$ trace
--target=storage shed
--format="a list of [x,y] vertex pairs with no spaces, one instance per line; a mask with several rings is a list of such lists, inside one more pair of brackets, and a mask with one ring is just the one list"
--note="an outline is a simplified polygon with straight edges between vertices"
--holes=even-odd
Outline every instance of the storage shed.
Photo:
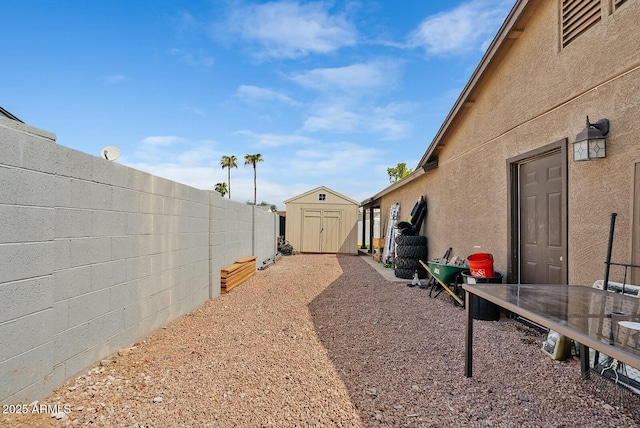
[[334,253],[357,254],[357,243],[358,233],[357,228],[359,203],[326,187],[322,186],[285,201],[286,209],[286,238],[296,251],[307,253]]

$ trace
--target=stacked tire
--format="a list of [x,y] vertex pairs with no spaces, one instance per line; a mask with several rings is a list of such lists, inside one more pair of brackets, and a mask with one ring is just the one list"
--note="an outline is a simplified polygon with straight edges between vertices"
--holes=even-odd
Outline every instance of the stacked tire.
[[394,273],[397,278],[412,279],[416,270],[420,279],[427,278],[427,273],[420,263],[422,260],[426,265],[427,259],[427,237],[415,235],[398,235],[394,238],[396,246],[395,251]]

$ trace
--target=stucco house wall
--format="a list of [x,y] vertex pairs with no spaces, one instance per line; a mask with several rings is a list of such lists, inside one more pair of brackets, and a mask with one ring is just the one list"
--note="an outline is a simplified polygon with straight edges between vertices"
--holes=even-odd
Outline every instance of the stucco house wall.
[[[425,172],[417,171],[416,176],[402,185],[391,188],[380,197],[381,223],[386,224],[390,205],[399,201],[403,207],[401,218],[406,216],[417,195],[425,194],[428,204],[428,213],[422,234],[429,236],[429,256],[438,256],[451,246],[455,253],[463,256],[480,251],[492,252],[497,270],[508,270],[509,218],[508,159],[559,141],[566,143],[567,181],[567,224],[568,282],[572,284],[590,284],[603,277],[610,213],[618,213],[613,259],[627,263],[631,258],[631,234],[633,211],[634,169],[640,158],[640,147],[637,143],[640,126],[637,120],[640,89],[640,36],[640,1],[628,1],[615,11],[609,2],[602,1],[602,20],[563,49],[560,43],[560,1],[530,2],[520,1],[494,41],[500,44],[474,75],[422,160],[422,165],[437,159],[438,167]],[[585,125],[586,114],[593,122],[602,118],[610,119],[611,129],[607,139],[607,155],[605,159],[587,162],[574,162],[571,144]]]

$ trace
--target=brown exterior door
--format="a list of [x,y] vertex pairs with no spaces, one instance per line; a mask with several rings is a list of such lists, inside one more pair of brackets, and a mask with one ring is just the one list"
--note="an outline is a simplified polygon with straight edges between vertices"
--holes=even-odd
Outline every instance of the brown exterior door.
[[567,284],[566,237],[565,170],[561,151],[556,151],[528,160],[523,160],[518,167],[518,183],[519,243],[519,282],[534,284]]

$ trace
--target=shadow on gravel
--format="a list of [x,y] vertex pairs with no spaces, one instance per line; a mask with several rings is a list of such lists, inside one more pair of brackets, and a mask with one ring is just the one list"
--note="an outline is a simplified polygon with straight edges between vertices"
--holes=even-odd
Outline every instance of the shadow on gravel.
[[[431,426],[430,420],[435,419],[449,426],[459,425],[461,414],[453,414],[444,403],[434,403],[429,390],[433,388],[447,388],[446,395],[455,401],[456,385],[450,385],[452,379],[463,377],[463,322],[464,311],[439,299],[429,299],[427,291],[408,287],[403,283],[390,283],[358,256],[337,256],[344,273],[312,301],[309,306],[316,332],[348,390],[352,402],[357,409],[365,426]],[[440,413],[432,419],[425,411]]]
[[558,363],[544,357],[539,351],[540,335],[508,322],[477,321],[474,326],[474,341],[480,342],[474,351],[474,364],[478,371],[473,378],[464,378],[464,311],[443,293],[436,299],[429,298],[428,291],[388,281],[358,256],[337,256],[343,273],[308,304],[316,332],[338,372],[365,427],[475,427],[498,426],[556,427],[581,426],[605,426],[639,426],[626,420],[609,405],[596,400],[579,385],[579,367],[577,362]]

